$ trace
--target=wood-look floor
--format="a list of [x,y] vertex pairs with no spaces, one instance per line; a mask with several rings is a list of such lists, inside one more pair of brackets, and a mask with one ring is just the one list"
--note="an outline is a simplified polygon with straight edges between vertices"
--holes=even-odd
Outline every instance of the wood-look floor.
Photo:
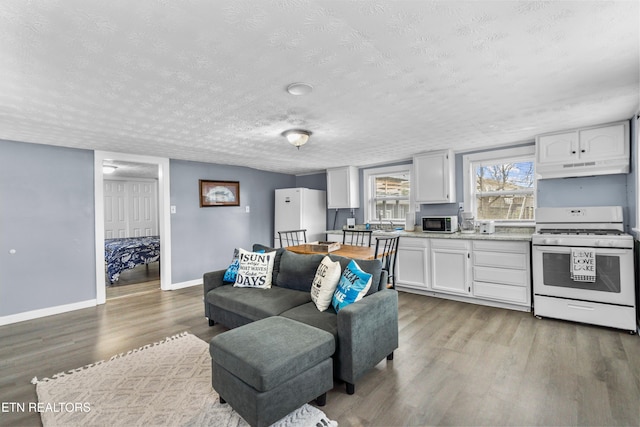
[[[329,393],[324,412],[342,426],[448,425],[497,426],[501,425],[534,426],[640,426],[640,338],[622,331],[548,319],[538,320],[528,313],[468,304],[405,293],[400,293],[400,346],[391,362],[383,361],[356,384],[356,394],[347,396],[341,383]],[[220,326],[208,327],[203,312],[201,286],[168,292],[152,291],[113,299],[101,306],[0,327],[0,402],[36,402],[35,386],[29,382],[34,376],[43,377],[89,364],[187,330],[205,341],[226,330]],[[38,414],[0,413],[0,426],[37,426],[41,423]]]

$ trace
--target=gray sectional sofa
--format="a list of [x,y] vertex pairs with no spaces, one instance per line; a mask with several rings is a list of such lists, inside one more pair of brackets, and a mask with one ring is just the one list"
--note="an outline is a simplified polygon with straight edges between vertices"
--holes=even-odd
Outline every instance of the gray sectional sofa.
[[[205,315],[211,326],[217,322],[232,329],[270,316],[282,316],[304,323],[331,333],[335,337],[336,350],[333,356],[334,376],[345,382],[348,395],[355,393],[355,382],[367,371],[385,358],[392,360],[394,350],[398,348],[398,300],[397,291],[387,288],[387,272],[383,270],[380,260],[356,260],[361,269],[373,275],[371,288],[363,299],[341,309],[338,313],[331,307],[321,313],[310,297],[311,285],[317,268],[325,255],[301,255],[279,248],[276,254],[273,271],[273,282],[271,289],[239,288],[223,281],[225,269],[203,274]],[[343,270],[349,262],[349,258],[331,255],[332,261],[339,261]],[[257,244],[252,249],[270,251],[276,250]]]

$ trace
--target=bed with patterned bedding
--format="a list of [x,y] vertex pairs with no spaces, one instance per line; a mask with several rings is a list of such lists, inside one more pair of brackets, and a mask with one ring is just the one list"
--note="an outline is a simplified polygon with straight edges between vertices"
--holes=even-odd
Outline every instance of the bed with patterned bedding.
[[111,284],[118,280],[122,271],[133,268],[139,265],[143,265],[159,261],[160,259],[160,240],[159,236],[148,236],[144,237],[105,239],[105,260],[108,279]]

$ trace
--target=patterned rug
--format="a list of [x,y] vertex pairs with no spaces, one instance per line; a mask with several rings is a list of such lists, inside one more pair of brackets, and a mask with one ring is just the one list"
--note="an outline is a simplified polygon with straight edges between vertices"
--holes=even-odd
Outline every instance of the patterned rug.
[[[211,386],[211,363],[208,344],[191,334],[185,332],[156,343],[78,369],[40,380],[33,378],[39,400],[38,407],[44,427],[57,426],[242,426],[249,426],[228,404],[220,405],[218,396]],[[273,425],[281,427],[298,426],[337,426],[337,422],[329,420],[323,412],[310,405],[305,405]]]

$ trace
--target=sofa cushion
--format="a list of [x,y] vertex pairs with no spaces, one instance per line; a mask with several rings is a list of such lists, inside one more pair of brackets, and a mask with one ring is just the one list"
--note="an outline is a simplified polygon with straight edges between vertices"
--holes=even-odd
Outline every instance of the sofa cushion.
[[310,292],[313,281],[318,267],[324,256],[320,254],[299,254],[286,250],[282,254],[280,262],[276,285],[280,287]]
[[352,260],[344,271],[341,277],[337,288],[333,297],[332,304],[337,312],[344,307],[362,299],[366,294],[371,285],[372,275],[361,270],[356,262]]
[[272,275],[275,257],[275,252],[262,253],[258,252],[250,252],[240,248],[239,251],[239,265],[234,286],[239,287],[266,288],[270,288],[272,281]]
[[333,261],[327,256],[325,256],[318,267],[312,284],[311,293],[311,297],[318,310],[323,311],[327,309],[331,304],[333,295],[340,279],[342,270],[339,261]]
[[[362,270],[372,275],[372,283],[366,295],[370,295],[380,290],[380,279],[382,271],[382,264],[380,259],[366,260],[357,259],[356,262]],[[335,261],[339,261],[343,272],[351,260],[352,259],[344,257],[330,254],[330,258]],[[381,286],[386,287],[386,283]]]
[[337,343],[338,330],[337,321],[337,315],[332,306],[323,312],[319,311],[313,302],[311,302],[293,308],[280,314],[281,317],[286,317],[326,331],[332,334],[336,339],[336,345]]
[[279,314],[294,307],[311,302],[310,293],[276,287],[272,287],[268,289],[244,288],[238,288],[228,285],[219,287],[209,292],[206,296],[206,301],[215,307],[241,315],[254,321]]

